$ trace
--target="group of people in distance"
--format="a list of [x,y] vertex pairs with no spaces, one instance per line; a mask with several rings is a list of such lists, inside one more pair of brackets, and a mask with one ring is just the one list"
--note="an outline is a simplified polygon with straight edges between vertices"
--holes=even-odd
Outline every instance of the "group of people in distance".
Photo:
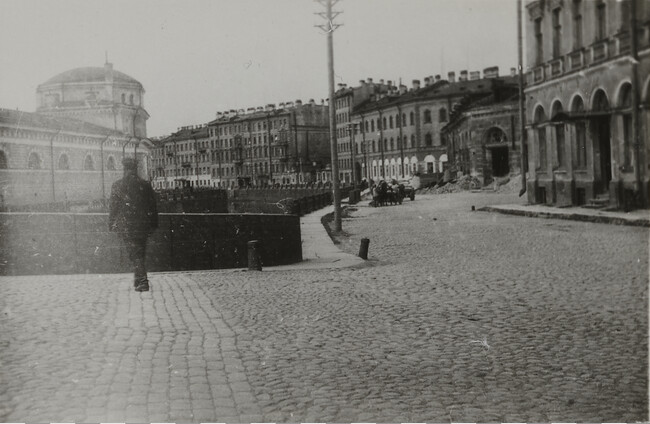
[[374,207],[398,204],[402,204],[403,200],[406,195],[404,184],[399,184],[394,178],[389,183],[382,179],[376,184],[372,184],[370,188],[373,199],[370,204]]

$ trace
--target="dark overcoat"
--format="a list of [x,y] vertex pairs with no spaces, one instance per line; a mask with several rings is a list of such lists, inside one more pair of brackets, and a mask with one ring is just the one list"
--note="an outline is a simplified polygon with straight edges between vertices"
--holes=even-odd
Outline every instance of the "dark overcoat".
[[109,230],[112,231],[133,235],[137,233],[143,234],[151,234],[158,226],[158,216],[155,195],[150,183],[140,178],[134,174],[129,174],[117,181],[113,184],[110,198],[109,221]]

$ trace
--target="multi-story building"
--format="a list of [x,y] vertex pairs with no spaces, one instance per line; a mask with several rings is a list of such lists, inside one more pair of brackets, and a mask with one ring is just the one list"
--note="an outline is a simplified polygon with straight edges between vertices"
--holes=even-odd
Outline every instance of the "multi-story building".
[[647,207],[648,191],[648,158],[650,146],[650,15],[650,4],[645,0],[535,0],[526,2],[527,87],[525,91],[529,152],[528,197],[530,202],[562,205],[580,205],[593,200],[614,207],[635,203]]
[[382,79],[376,84],[371,77],[365,81],[361,80],[358,87],[349,87],[345,84],[339,84],[338,89],[335,94],[336,139],[339,165],[340,181],[346,183],[352,182],[353,178],[352,174],[353,162],[356,168],[354,174],[357,183],[363,178],[361,164],[362,162],[356,160],[356,156],[360,154],[360,151],[352,151],[353,145],[356,145],[358,150],[358,144],[352,142],[352,138],[358,134],[358,123],[356,126],[352,121],[352,115],[355,109],[362,103],[367,101],[372,96],[376,97],[380,95],[388,93],[392,85],[390,80],[386,85]]
[[[353,149],[355,166],[361,170],[361,178],[374,179],[396,179],[405,178],[416,173],[425,174],[441,174],[448,160],[446,141],[440,137],[441,128],[448,123],[450,111],[464,98],[470,95],[489,95],[492,91],[495,80],[499,80],[498,75],[488,74],[484,79],[480,79],[480,72],[461,71],[458,82],[453,71],[448,74],[448,80],[441,79],[440,75],[426,77],[422,87],[419,80],[414,80],[410,90],[404,85],[388,85],[388,92],[372,95],[352,110],[352,121],[359,130],[354,136],[357,147]],[[348,166],[343,172],[350,172],[352,166]]]
[[294,102],[280,103],[277,108],[273,103],[263,107],[218,112],[216,119],[207,124],[212,163],[212,178],[215,186],[226,188],[254,186],[259,187],[280,184],[295,184],[329,180],[330,148],[328,138],[328,106],[322,102],[319,106],[312,100],[305,104],[298,100]]
[[441,130],[441,136],[448,149],[448,159],[455,169],[465,175],[470,175],[479,179],[482,184],[489,184],[494,178],[521,173],[521,137],[518,95],[518,84],[515,78],[500,79],[495,68],[484,69],[484,76],[495,78],[491,81],[492,92],[488,94],[484,93],[471,94],[462,99],[452,112],[449,121]]
[[127,75],[112,69],[112,65],[107,63],[103,68],[77,68],[62,73],[38,86],[37,95],[39,104],[37,113],[0,109],[0,205],[13,207],[62,202],[88,202],[107,198],[113,182],[122,177],[122,160],[125,156],[138,157],[140,175],[144,178],[148,176],[150,142],[146,137],[146,120],[148,116],[143,107],[143,89],[141,84]]
[[212,161],[209,142],[207,125],[201,125],[180,127],[176,132],[167,137],[154,141],[154,147],[152,151],[152,181],[154,189],[167,189],[188,187],[197,188],[213,187],[212,175]]

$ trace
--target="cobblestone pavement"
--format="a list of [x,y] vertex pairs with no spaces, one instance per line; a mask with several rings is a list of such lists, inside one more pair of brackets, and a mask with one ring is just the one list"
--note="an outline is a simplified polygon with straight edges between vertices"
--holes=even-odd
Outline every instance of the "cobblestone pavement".
[[648,329],[648,229],[472,212],[469,206],[512,202],[512,196],[468,193],[420,196],[399,206],[371,208],[364,201],[343,223],[347,235],[340,238],[342,250],[357,254],[361,237],[370,237],[370,259],[366,266],[331,270],[234,271],[158,274],[152,276],[153,292],[139,294],[130,290],[130,275],[0,278],[0,421],[92,421],[128,422],[233,421],[246,422],[527,421],[647,421]]

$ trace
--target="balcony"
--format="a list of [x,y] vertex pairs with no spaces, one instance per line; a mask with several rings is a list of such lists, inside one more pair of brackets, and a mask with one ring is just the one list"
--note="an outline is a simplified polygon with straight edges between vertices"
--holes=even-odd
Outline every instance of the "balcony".
[[[558,78],[570,73],[578,71],[587,67],[597,65],[605,61],[629,54],[631,49],[631,41],[629,33],[622,32],[611,36],[607,39],[601,40],[587,47],[578,49],[571,52],[560,57],[536,66],[527,72],[526,77],[526,82],[529,86],[538,84]],[[638,35],[639,43],[639,48],[646,48],[650,43],[650,22],[639,29]]]

